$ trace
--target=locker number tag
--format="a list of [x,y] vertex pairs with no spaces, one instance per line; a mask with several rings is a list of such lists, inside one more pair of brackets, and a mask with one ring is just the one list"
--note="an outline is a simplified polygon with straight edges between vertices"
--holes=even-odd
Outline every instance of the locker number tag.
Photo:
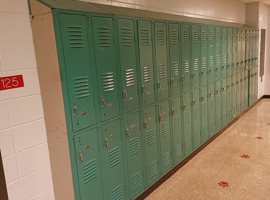
[[0,91],[5,90],[17,88],[24,87],[23,75],[22,77],[22,75],[16,75],[16,76],[0,77]]

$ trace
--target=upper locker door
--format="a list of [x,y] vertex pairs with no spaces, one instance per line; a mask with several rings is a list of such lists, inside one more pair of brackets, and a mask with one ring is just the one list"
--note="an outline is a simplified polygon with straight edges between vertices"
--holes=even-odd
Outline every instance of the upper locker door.
[[199,87],[200,80],[199,77],[200,72],[199,71],[199,65],[200,51],[200,47],[199,30],[199,26],[197,25],[191,25],[191,57],[192,69],[191,82],[191,86],[192,88],[196,88]]
[[208,85],[208,117],[209,121],[208,123],[210,136],[213,136],[214,135],[216,130],[215,119],[215,101],[214,97],[215,91],[214,84],[210,84],[212,85]]
[[227,62],[227,75],[230,76],[232,75],[232,71],[233,57],[233,37],[232,28],[228,28],[228,44],[227,59],[228,57]]
[[186,157],[191,154],[193,150],[192,146],[192,132],[191,127],[192,129],[191,116],[191,105],[190,107],[191,101],[191,97],[190,92],[183,94],[183,122],[184,140],[184,147],[185,157]]
[[201,140],[203,144],[209,137],[208,124],[208,99],[207,90],[207,86],[205,86],[200,89],[200,98],[201,116],[201,135],[202,137]]
[[119,96],[118,85],[119,79],[116,62],[116,49],[114,40],[114,36],[113,23],[112,18],[100,17],[92,17],[93,28],[94,44],[95,49],[96,63],[98,83],[99,99],[99,104],[101,117],[102,121],[115,117],[119,115]]
[[237,73],[240,69],[241,71],[241,43],[242,39],[241,38],[242,34],[241,33],[241,29],[237,29],[238,38],[237,53]]
[[200,124],[201,122],[200,115],[200,103],[199,96],[200,92],[198,88],[196,89],[194,89],[192,93],[192,127],[193,135],[194,149],[196,149],[200,146],[201,142]]
[[152,36],[152,23],[149,21],[138,21],[139,50],[140,58],[141,80],[141,82],[142,102],[144,106],[149,104],[154,103],[155,99],[154,88],[154,82],[153,61],[153,57]]
[[201,37],[200,44],[200,53],[201,51],[200,58],[200,85],[206,85],[207,83],[207,78],[208,54],[208,27],[204,25],[201,25],[200,28],[200,33]]
[[139,107],[138,98],[138,85],[137,76],[138,78],[136,63],[136,48],[135,43],[134,26],[134,22],[133,20],[125,19],[119,19],[117,20],[118,30],[120,59],[121,71],[123,95],[122,96],[124,104],[124,111],[127,112],[137,109]]
[[180,79],[180,68],[179,63],[180,59],[179,58],[180,54],[179,37],[179,28],[178,24],[169,24],[169,62],[171,77],[170,83],[171,85],[171,94],[172,96],[176,95],[180,93],[181,84]]
[[221,28],[219,27],[215,27],[215,80],[219,80],[221,77],[221,61],[222,63],[221,58]]
[[208,69],[208,83],[212,83],[214,82],[215,72],[215,29],[212,25],[211,27],[208,27],[209,34],[209,38],[208,53],[209,62]]
[[190,82],[190,43],[190,26],[187,24],[181,24],[181,57],[182,63],[181,61],[182,71],[182,80],[183,92],[190,90],[191,85]]
[[161,155],[162,173],[163,175],[167,173],[171,168],[172,167],[171,156],[172,155],[171,150],[171,138],[170,123],[169,116],[170,118],[169,106],[169,102],[167,101],[163,102],[158,105],[159,115],[158,117],[159,121],[160,141],[161,146],[160,147]]
[[221,64],[222,62],[221,67],[221,74],[222,78],[226,78],[227,74],[227,61],[228,41],[227,37],[228,37],[227,35],[228,31],[227,33],[227,28],[222,28],[222,59]]
[[142,151],[140,125],[140,117],[139,112],[136,112],[125,116],[124,120],[125,128],[123,132],[125,136],[125,140],[127,149],[127,158],[126,156],[128,167],[128,178],[129,184],[130,198],[133,199],[137,197],[142,192],[144,188],[143,171],[143,158]]
[[247,29],[245,30],[246,34],[246,37],[245,35],[246,39],[245,41],[246,45],[245,43],[246,48],[245,57],[246,69],[249,69],[250,67],[250,47],[249,43],[250,37],[250,31],[251,30]]
[[165,23],[160,22],[156,22],[154,23],[155,27],[155,43],[156,63],[157,89],[158,100],[162,100],[163,99],[168,98],[168,82],[169,78],[168,78],[167,51],[167,24]]
[[69,97],[70,114],[72,115],[73,131],[75,132],[90,126],[96,123],[96,116],[93,86],[93,78],[95,77],[93,74],[93,67],[90,61],[90,53],[88,41],[87,25],[85,16],[74,15],[60,14],[60,23],[61,29],[62,43],[64,51],[64,57],[65,67]]
[[235,74],[237,71],[237,54],[238,50],[237,52],[238,44],[238,37],[237,28],[234,28],[233,31],[233,61],[232,70],[232,74]]
[[246,52],[245,54],[246,49],[245,46],[246,42],[245,40],[246,38],[245,33],[245,29],[242,29],[241,32],[242,36],[241,47],[241,61],[242,69],[245,69],[246,68],[245,61],[246,60],[245,57]]

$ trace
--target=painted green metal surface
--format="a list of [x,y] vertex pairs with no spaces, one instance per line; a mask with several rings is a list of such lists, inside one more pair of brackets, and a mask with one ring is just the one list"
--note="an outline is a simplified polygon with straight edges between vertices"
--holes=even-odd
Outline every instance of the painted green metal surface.
[[240,87],[240,78],[241,80],[240,74],[236,74],[236,95],[237,93],[236,98],[236,115],[238,116],[240,114],[241,106],[241,97],[240,92],[241,94]]
[[232,91],[232,115],[234,119],[237,115],[237,96],[236,81],[236,74],[233,74],[232,79],[231,89]]
[[200,59],[200,34],[199,25],[192,24],[194,25],[191,25],[191,63],[191,88],[195,88],[199,87],[200,81],[199,75],[200,73],[200,64],[201,66]]
[[217,81],[215,81],[215,111],[216,127],[216,132],[218,132],[222,127],[222,111],[221,94],[221,81],[219,80]]
[[227,53],[228,49],[228,32],[227,28],[222,28],[222,40],[221,38],[222,42],[221,55],[221,77],[222,79],[226,78],[227,74],[227,59],[228,51]]
[[215,77],[215,27],[211,26],[209,28],[208,26],[209,36],[208,55],[209,61],[208,70],[208,83],[214,83]]
[[238,47],[238,33],[236,28],[233,28],[233,61],[232,70],[232,74],[235,74],[237,71],[238,53],[237,51]]
[[201,118],[200,101],[200,91],[197,87],[197,89],[193,89],[192,94],[192,134],[194,146],[193,148],[196,149],[200,146],[201,142],[201,126],[200,128],[201,122]]
[[206,85],[207,84],[208,72],[208,68],[209,64],[208,59],[208,48],[209,42],[208,27],[204,25],[201,25],[200,28],[200,64],[200,76],[199,74],[200,80],[200,86]]
[[227,76],[231,76],[232,75],[233,57],[233,30],[232,28],[228,28],[228,42],[227,57]]
[[[208,97],[207,86],[205,86],[200,88],[200,101],[201,119],[201,123],[200,121],[201,127],[201,142],[204,143],[209,138],[209,134],[208,117],[208,110],[211,111],[208,108]],[[211,106],[215,107],[212,105],[211,105]],[[211,113],[214,114],[214,113],[215,112]],[[209,98],[210,100],[210,97]]]
[[222,34],[221,27],[215,27],[215,81],[218,80],[220,80],[221,76],[221,72],[222,58],[221,52],[222,48]]
[[207,90],[208,88],[208,119],[209,133],[210,137],[213,136],[216,132],[216,126],[215,109],[215,85],[213,84],[209,84]]
[[222,127],[226,126],[227,124],[227,110],[228,112],[227,105],[227,86],[226,79],[227,78],[221,80],[221,104],[222,104],[221,108],[222,106],[221,110],[222,114],[221,118],[222,122]]
[[189,92],[184,94],[183,93],[182,100],[183,120],[183,124],[184,138],[183,142],[185,157],[186,157],[191,154],[193,150],[192,133],[192,120],[191,99],[191,93]]
[[227,106],[226,104],[227,108],[226,106],[227,113],[226,114],[226,119],[227,123],[230,123],[232,120],[232,86],[231,88],[232,82],[232,76],[228,76],[226,80],[226,100]]

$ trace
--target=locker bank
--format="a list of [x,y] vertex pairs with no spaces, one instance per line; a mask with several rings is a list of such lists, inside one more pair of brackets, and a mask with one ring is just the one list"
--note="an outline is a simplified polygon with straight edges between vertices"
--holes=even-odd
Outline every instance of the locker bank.
[[[46,177],[52,177],[50,185],[38,184],[27,191],[32,183],[43,183],[42,178],[31,177],[32,173],[21,170],[22,154],[33,146],[22,147],[18,146],[20,138],[16,133],[17,124],[19,133],[24,130],[19,123],[6,128],[13,130],[14,152],[3,156],[3,178],[1,190],[0,199],[32,199],[121,200],[144,199],[174,173],[188,162],[198,156],[200,151],[249,111],[256,108],[267,95],[268,65],[265,69],[267,78],[263,80],[262,67],[261,38],[261,27],[231,20],[214,20],[210,18],[190,15],[183,16],[176,13],[142,9],[125,5],[125,1],[119,4],[68,0],[29,0],[29,9],[38,77],[43,108],[44,128],[47,137],[44,141],[48,159],[47,164],[41,165],[33,158],[37,171],[50,168]],[[9,178],[7,162],[14,155],[18,164],[18,178]],[[248,12],[254,13],[252,5],[265,6],[268,10],[268,20],[270,15],[270,7],[263,3],[238,2],[245,7],[245,22],[249,22]],[[38,137],[30,134],[32,129],[27,130],[26,139]],[[25,88],[31,85],[27,80],[27,75],[23,75]],[[11,89],[6,91],[7,101],[12,97]],[[264,93],[258,92],[259,83],[264,85]],[[9,74],[2,70],[0,76],[7,78]],[[4,70],[7,62],[3,58],[2,65]],[[181,195],[176,199],[189,199]],[[151,194],[148,198],[158,199]],[[3,45],[0,39],[0,51]],[[238,149],[244,148],[242,143]],[[29,183],[24,182],[29,177]],[[15,186],[19,186],[19,193]]]

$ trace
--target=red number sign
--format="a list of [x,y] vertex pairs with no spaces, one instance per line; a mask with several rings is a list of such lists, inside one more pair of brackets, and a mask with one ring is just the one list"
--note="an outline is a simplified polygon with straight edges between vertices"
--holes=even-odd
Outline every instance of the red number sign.
[[6,90],[15,88],[24,87],[23,76],[21,75],[16,75],[18,76],[1,77],[0,78],[0,91],[2,90]]

